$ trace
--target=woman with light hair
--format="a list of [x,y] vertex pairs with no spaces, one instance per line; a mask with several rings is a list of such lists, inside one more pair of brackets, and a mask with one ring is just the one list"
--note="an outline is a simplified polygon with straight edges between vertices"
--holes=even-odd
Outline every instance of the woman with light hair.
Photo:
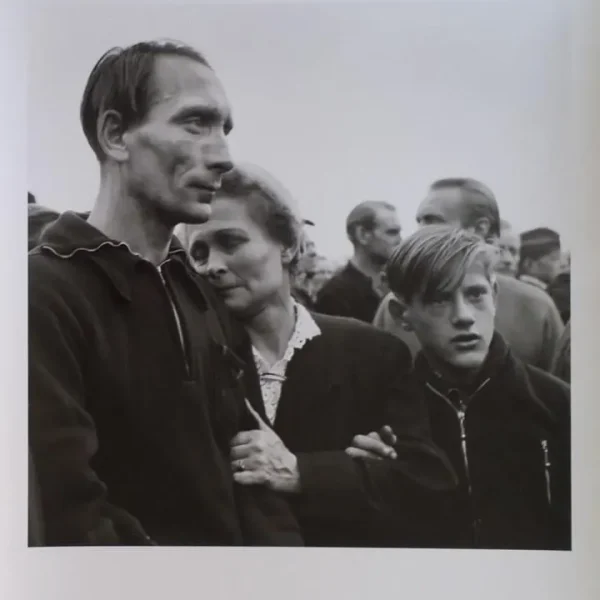
[[[202,225],[186,226],[181,237],[197,270],[209,280],[230,310],[243,323],[247,336],[232,350],[244,366],[245,389],[261,389],[263,405],[251,407],[257,420],[257,429],[238,434],[231,442],[231,462],[235,480],[242,485],[262,485],[286,495],[298,519],[307,546],[406,546],[426,544],[447,491],[456,483],[446,458],[432,445],[424,405],[418,397],[402,397],[402,377],[411,367],[411,357],[403,341],[356,320],[312,314],[292,298],[291,288],[302,240],[302,221],[290,193],[268,173],[254,166],[241,165],[225,176],[211,207],[211,218]],[[360,434],[373,430],[381,431],[385,423],[393,426],[396,438],[387,460],[377,460]],[[363,441],[363,450],[351,446],[358,439]]]

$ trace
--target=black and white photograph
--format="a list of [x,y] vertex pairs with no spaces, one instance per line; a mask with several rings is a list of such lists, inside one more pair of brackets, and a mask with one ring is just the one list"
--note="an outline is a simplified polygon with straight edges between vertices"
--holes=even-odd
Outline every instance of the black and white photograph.
[[[496,560],[508,571],[521,558],[537,562],[535,582],[512,595],[487,588],[486,598],[588,597],[556,586],[557,571],[543,565],[569,564],[585,553],[576,551],[575,449],[578,445],[571,402],[571,385],[577,390],[574,406],[583,411],[589,399],[571,366],[571,258],[591,217],[578,202],[573,182],[580,179],[581,162],[574,150],[576,9],[568,1],[217,4],[51,4],[30,7],[27,27],[26,156],[27,197],[25,380],[19,471],[26,477],[26,526],[19,544],[38,562],[52,553],[108,558],[118,551],[151,559],[155,570],[166,550],[193,562],[193,557],[237,556],[242,563],[270,556],[278,561],[333,556],[344,574],[360,561],[385,557],[389,575],[405,557]],[[372,594],[415,594],[397,584]],[[208,597],[232,597],[200,584],[196,592]],[[411,568],[422,581],[436,579],[435,570]],[[577,285],[591,296],[593,282],[577,275]],[[264,577],[283,574],[264,558]],[[313,597],[349,597],[352,592],[318,592]],[[76,597],[86,597],[86,586],[78,582]]]

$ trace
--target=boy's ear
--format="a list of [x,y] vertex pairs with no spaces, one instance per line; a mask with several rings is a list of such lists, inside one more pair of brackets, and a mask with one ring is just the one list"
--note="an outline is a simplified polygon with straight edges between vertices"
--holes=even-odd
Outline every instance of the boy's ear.
[[491,283],[492,283],[492,290],[494,303],[495,307],[497,304],[498,294],[498,290],[499,288],[497,278],[494,276]]
[[407,313],[408,307],[404,300],[393,295],[390,299],[388,307],[391,317],[406,331],[412,331],[412,327],[407,317]]

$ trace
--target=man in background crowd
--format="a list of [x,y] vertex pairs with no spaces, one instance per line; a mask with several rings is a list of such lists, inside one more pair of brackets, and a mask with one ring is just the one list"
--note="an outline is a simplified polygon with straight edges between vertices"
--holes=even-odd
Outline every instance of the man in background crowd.
[[244,488],[234,483],[230,463],[230,441],[238,432],[256,427],[256,421],[248,409],[240,380],[240,361],[229,352],[236,326],[208,285],[195,272],[173,234],[176,224],[205,222],[223,174],[233,168],[226,137],[232,127],[231,111],[222,85],[206,59],[193,48],[176,42],[150,42],[111,50],[99,60],[89,77],[80,107],[83,131],[100,164],[100,187],[92,210],[87,219],[68,211],[47,227],[29,257],[29,440],[42,510],[45,545],[301,545],[297,524],[286,502],[265,488]]
[[537,287],[548,293],[555,303],[565,324],[570,320],[570,269],[563,270],[564,254],[561,250],[560,235],[551,229],[543,227],[526,231],[521,234],[521,255],[519,267],[519,279],[526,283]]
[[37,204],[35,197],[30,193],[28,193],[28,250],[32,250],[37,244],[44,230],[59,217],[59,213],[53,210]]
[[387,291],[382,274],[383,269],[394,248],[401,241],[401,229],[395,207],[385,202],[377,201],[368,201],[360,204],[351,211],[346,220],[346,230],[348,237],[354,248],[353,256],[344,268],[331,278],[318,293],[315,311],[325,314],[355,318],[368,323],[372,322],[380,302]]
[[512,277],[517,277],[520,253],[520,237],[514,230],[511,224],[507,221],[501,219],[500,234],[498,241],[499,254],[496,266],[497,272]]
[[571,304],[570,300],[571,292],[571,279],[570,252],[564,250],[561,254],[560,272],[554,280],[548,287],[548,292],[554,301],[565,324],[570,322],[571,312]]
[[[546,370],[551,368],[558,341],[564,327],[559,314],[553,302],[545,292],[502,274],[498,274],[498,296],[496,316],[496,328],[519,358],[525,362]],[[417,211],[417,221],[420,226],[445,223],[472,231],[488,242],[497,245],[500,232],[500,216],[497,201],[491,190],[481,182],[468,178],[447,178],[433,183]],[[412,332],[408,331],[389,313],[390,294],[381,303],[374,320],[376,326],[396,334],[408,344],[414,355],[420,348],[420,343]]]
[[309,281],[315,269],[318,255],[315,242],[311,237],[307,228],[314,226],[314,222],[304,218],[302,231],[303,239],[301,246],[300,257],[293,274],[292,289],[292,295],[297,301],[311,311],[314,307],[314,303],[315,299],[310,292],[309,285]]
[[524,282],[546,291],[559,273],[562,258],[561,251],[560,237],[558,233],[546,227],[541,227],[526,231],[521,234],[521,247],[519,267],[519,279]]

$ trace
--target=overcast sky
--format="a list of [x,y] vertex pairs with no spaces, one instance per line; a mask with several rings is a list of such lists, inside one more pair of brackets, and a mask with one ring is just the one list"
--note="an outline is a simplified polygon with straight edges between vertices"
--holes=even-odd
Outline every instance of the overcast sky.
[[173,37],[194,45],[205,53],[223,81],[234,111],[235,128],[230,137],[233,158],[254,162],[271,171],[295,194],[306,217],[318,222],[313,234],[321,252],[338,259],[351,251],[344,232],[344,219],[354,204],[367,199],[382,199],[397,205],[405,232],[413,231],[415,210],[429,183],[438,177],[462,175],[483,179],[498,195],[502,215],[520,229],[543,225],[558,229],[567,245],[573,237],[576,198],[570,196],[569,24],[566,3],[553,0],[493,3],[464,2],[345,5],[257,5],[174,7],[57,7],[35,10],[30,29],[28,128],[29,185],[40,203],[59,209],[89,210],[98,187],[98,167],[81,131],[78,116],[80,98],[89,72],[101,54],[110,47],[156,37]]

